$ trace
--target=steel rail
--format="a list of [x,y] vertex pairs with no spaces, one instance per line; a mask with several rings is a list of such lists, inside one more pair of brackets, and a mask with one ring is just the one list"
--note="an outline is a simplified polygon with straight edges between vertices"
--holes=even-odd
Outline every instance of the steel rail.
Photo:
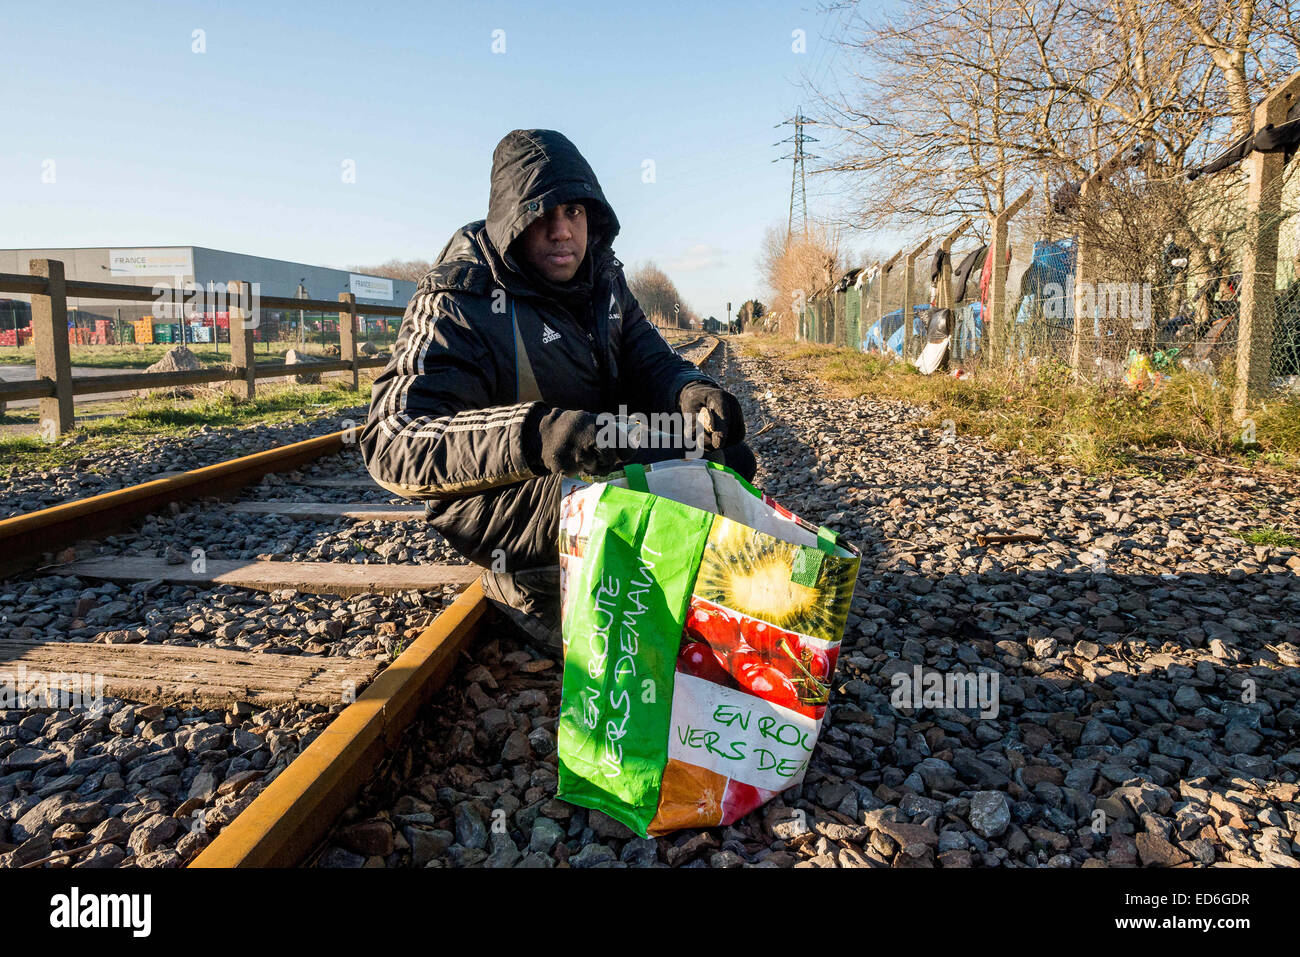
[[224,494],[251,484],[270,472],[291,470],[325,455],[335,454],[357,439],[357,429],[350,429],[312,438],[167,477],[0,520],[0,578],[41,564],[43,554],[61,549],[79,540],[93,538],[124,528],[142,516],[159,509],[170,502]]
[[188,865],[197,868],[291,867],[302,863],[328,834],[337,819],[357,795],[384,755],[392,749],[422,706],[446,683],[460,654],[474,639],[488,604],[477,580],[461,593],[369,687],[350,704]]
[[[487,611],[487,601],[477,580],[435,619],[406,650],[358,696],[188,865],[194,868],[285,867],[299,865],[325,840],[334,824],[419,711],[447,681],[461,652],[471,644]],[[339,432],[167,478],[0,521],[0,545],[31,563],[42,552],[109,527],[117,527],[170,501],[237,488],[268,472],[287,469],[342,449],[348,433]],[[722,342],[716,338],[696,364],[707,362]]]

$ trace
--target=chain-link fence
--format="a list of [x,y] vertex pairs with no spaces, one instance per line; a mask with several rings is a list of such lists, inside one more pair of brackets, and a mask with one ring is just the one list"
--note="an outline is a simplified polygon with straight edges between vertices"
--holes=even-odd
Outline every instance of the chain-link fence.
[[864,337],[866,351],[884,355],[889,348],[888,343],[892,335],[901,325],[902,266],[898,262],[881,264],[872,285],[871,296],[873,322]]
[[[1138,167],[1095,178],[1078,191],[1036,196],[1008,222],[1000,309],[991,301],[996,271],[988,224],[977,224],[942,261],[934,258],[936,243],[903,251],[890,262],[860,265],[808,299],[801,327],[802,338],[915,361],[929,343],[946,342],[945,370],[995,365],[1002,369],[1031,371],[1049,364],[1070,368],[1078,378],[1146,388],[1181,370],[1207,375],[1219,384],[1248,382],[1252,397],[1277,389],[1300,388],[1300,166],[1279,153],[1199,178],[1154,179]],[[909,353],[903,314],[905,301],[912,303],[913,335]],[[1259,185],[1250,182],[1266,162],[1276,164]],[[946,304],[952,310],[936,322],[937,309]]]
[[951,292],[953,304],[951,358],[958,363],[974,361],[978,357],[984,338],[983,308],[980,295],[981,279],[988,252],[987,244],[979,243],[953,252],[951,258]]

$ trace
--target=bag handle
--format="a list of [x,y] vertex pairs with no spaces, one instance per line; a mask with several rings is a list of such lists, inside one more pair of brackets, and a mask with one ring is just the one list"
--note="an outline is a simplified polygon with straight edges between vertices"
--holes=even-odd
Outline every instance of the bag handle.
[[630,490],[648,494],[648,484],[645,475],[645,466],[635,463],[629,463],[624,466],[624,475]]
[[838,535],[833,531],[821,526],[818,530],[816,548],[802,546],[796,554],[792,566],[790,580],[805,587],[815,587],[826,557],[834,555],[837,545]]

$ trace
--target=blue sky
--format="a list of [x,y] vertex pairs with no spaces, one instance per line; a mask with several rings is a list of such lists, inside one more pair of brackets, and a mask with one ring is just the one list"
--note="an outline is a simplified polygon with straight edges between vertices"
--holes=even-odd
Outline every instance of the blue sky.
[[[717,315],[762,290],[756,265],[763,229],[786,220],[791,168],[772,144],[790,132],[772,128],[803,101],[802,78],[824,78],[838,67],[839,56],[827,39],[841,16],[804,2],[655,4],[480,2],[450,3],[8,3],[0,13],[0,82],[7,144],[0,152],[0,247],[198,245],[338,267],[402,258],[433,258],[456,228],[486,214],[491,149],[513,127],[551,127],[565,132],[589,158],[623,226],[614,248],[630,267],[651,258],[668,271],[697,312]],[[792,30],[805,30],[807,52],[792,53]],[[829,211],[812,178],[810,211]],[[492,53],[495,30],[504,30],[505,53]],[[644,161],[654,161],[655,183],[643,183]],[[193,52],[195,30],[202,30],[206,53]],[[343,182],[347,160],[355,162],[355,182]]]

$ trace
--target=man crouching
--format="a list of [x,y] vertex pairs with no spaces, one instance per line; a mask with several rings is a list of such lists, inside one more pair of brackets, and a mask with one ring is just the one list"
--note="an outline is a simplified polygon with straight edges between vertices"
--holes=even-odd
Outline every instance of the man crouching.
[[369,471],[378,483],[404,497],[426,499],[426,517],[463,556],[488,568],[483,577],[484,594],[546,654],[560,656],[558,535],[561,476],[601,475],[641,456],[602,437],[602,420],[622,409],[646,415],[677,413],[705,424],[701,443],[747,479],[757,468],[744,439],[744,418],[737,399],[673,351],[637,305],[611,247],[620,226],[586,160],[566,137],[552,130],[515,130],[494,149],[488,218],[468,224],[453,236],[407,306],[391,361],[375,382],[361,447]]

